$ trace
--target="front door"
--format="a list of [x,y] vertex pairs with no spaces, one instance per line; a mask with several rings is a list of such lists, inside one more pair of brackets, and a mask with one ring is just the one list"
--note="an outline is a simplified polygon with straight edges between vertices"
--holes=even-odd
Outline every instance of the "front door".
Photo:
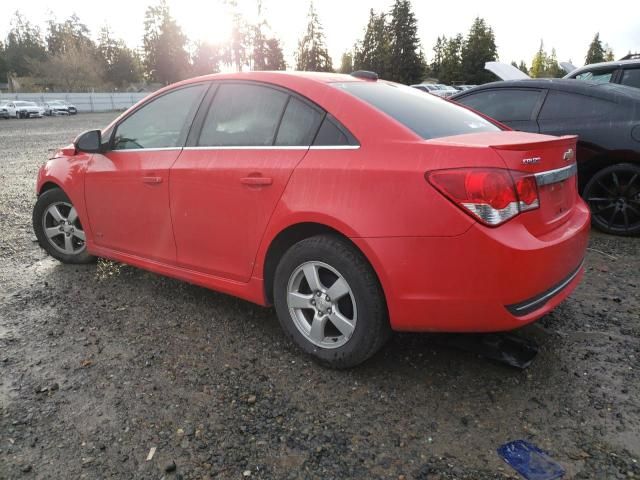
[[117,125],[104,154],[94,154],[88,165],[85,177],[85,197],[89,220],[96,245],[113,250],[167,263],[175,263],[176,250],[169,204],[169,170],[180,154],[196,109],[206,89],[205,83],[174,90],[153,99],[134,112]]

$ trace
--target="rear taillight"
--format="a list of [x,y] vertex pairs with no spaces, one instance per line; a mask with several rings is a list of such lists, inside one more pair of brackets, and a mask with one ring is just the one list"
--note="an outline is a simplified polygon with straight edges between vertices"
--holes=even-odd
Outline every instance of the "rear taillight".
[[492,168],[465,168],[433,171],[426,174],[426,178],[435,188],[465,211],[489,226],[498,226],[522,212],[535,209],[539,207],[537,184],[534,175],[502,169]]

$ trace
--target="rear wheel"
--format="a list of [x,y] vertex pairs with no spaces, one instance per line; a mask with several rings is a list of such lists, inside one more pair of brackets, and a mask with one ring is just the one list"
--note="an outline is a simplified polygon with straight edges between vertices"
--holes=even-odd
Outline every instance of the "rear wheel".
[[91,262],[94,258],[87,252],[86,247],[85,233],[79,219],[75,208],[65,193],[61,190],[56,188],[42,193],[37,200],[33,213],[33,227],[40,246],[53,257],[64,263],[79,264]]
[[281,325],[293,342],[320,363],[335,368],[345,368],[352,367],[364,361],[376,353],[389,337],[390,331],[384,295],[374,271],[360,252],[347,241],[335,236],[321,235],[300,241],[286,252],[276,269],[274,287],[274,302]]
[[618,235],[640,235],[640,165],[620,163],[603,169],[595,173],[584,188],[583,196],[591,208],[593,224],[599,229],[607,233]]

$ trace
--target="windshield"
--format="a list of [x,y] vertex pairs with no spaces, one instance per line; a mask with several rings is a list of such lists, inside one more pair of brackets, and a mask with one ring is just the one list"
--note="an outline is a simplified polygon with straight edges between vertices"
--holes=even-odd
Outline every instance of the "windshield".
[[353,82],[337,83],[333,85],[344,90],[386,114],[407,127],[424,139],[429,139],[471,133],[494,131],[501,131],[498,127],[480,116],[465,108],[435,96],[422,93],[416,89],[402,85],[389,83],[382,82]]

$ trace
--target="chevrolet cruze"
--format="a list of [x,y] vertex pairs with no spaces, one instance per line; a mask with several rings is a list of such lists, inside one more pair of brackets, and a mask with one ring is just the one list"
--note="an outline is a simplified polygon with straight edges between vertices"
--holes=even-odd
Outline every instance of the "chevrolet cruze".
[[105,129],[85,132],[40,168],[33,224],[40,246],[63,263],[86,263],[99,255],[266,305],[273,304],[284,331],[300,348],[322,363],[336,368],[353,366],[374,355],[393,331],[484,332],[516,329],[537,319],[564,301],[581,279],[589,226],[589,211],[576,190],[575,137],[561,137],[515,132],[465,108],[405,86],[380,80],[368,71],[349,75],[279,72],[252,72],[211,75],[181,82],[158,91],[125,112]]

